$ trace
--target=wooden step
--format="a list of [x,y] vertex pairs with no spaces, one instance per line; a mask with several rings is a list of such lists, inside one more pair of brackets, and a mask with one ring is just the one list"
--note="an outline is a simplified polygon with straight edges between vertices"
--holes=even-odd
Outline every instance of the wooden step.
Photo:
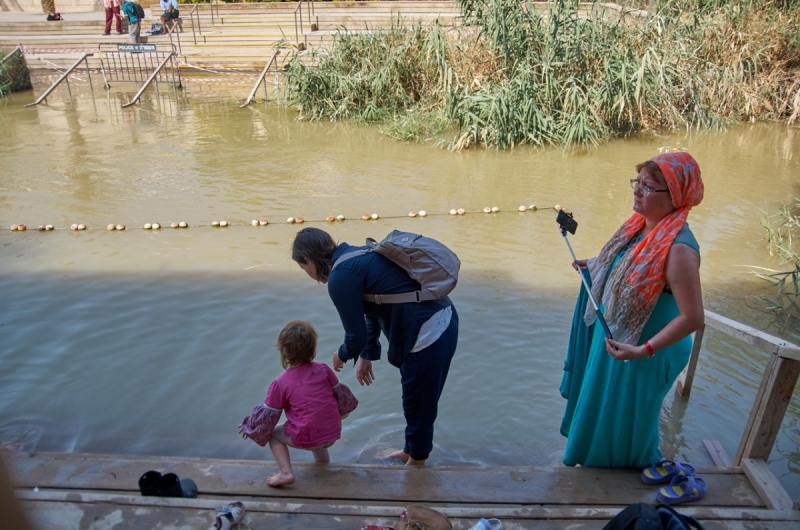
[[[470,528],[480,517],[498,517],[508,529],[598,529],[630,503],[646,502],[654,505],[657,488],[641,483],[639,470],[569,467],[491,466],[414,467],[373,464],[294,464],[296,483],[285,488],[268,488],[264,480],[278,469],[272,460],[251,461],[149,456],[40,453],[36,454],[12,453],[5,459],[18,497],[40,528],[86,527],[86,521],[113,521],[120,527],[141,528],[172,527],[205,528],[212,525],[216,507],[238,499],[245,505],[245,523],[252,528],[320,528],[336,530],[356,529],[369,524],[396,525],[403,508],[410,503],[424,504],[448,516],[456,529]],[[677,508],[679,512],[696,518],[708,528],[789,530],[800,525],[799,511],[769,509],[742,468],[698,468],[709,489],[704,499]],[[147,470],[176,473],[180,478],[193,478],[200,492],[195,499],[140,496],[137,479]]]

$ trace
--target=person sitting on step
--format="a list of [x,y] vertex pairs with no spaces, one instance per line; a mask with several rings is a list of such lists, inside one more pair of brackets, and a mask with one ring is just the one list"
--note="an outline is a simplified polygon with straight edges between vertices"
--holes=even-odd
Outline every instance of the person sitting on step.
[[[177,23],[179,16],[179,10],[177,0],[160,0],[160,7],[164,13],[160,16],[164,30],[164,34],[170,33],[173,25]],[[176,22],[169,22],[173,20]]]

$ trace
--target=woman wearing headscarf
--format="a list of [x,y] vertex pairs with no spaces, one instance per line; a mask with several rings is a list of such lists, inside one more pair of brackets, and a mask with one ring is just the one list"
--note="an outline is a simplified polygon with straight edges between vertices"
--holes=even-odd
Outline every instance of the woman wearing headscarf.
[[561,392],[568,401],[560,432],[568,438],[563,459],[564,464],[592,467],[647,467],[663,458],[659,446],[659,417],[664,397],[688,361],[692,344],[691,334],[704,324],[704,315],[699,270],[699,247],[686,221],[690,209],[701,202],[704,189],[698,164],[687,152],[663,154],[637,166],[638,176],[632,180],[634,213],[609,240],[595,259],[577,261],[572,265],[590,277],[592,293],[600,306],[614,339],[607,339],[601,327],[595,325],[596,314],[582,287],[574,315]]

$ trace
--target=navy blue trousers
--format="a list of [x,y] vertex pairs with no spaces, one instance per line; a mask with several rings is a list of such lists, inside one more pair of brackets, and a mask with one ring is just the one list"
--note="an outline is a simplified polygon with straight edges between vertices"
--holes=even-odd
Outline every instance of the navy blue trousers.
[[430,346],[420,351],[408,354],[400,368],[402,389],[403,410],[406,421],[404,452],[416,460],[424,460],[428,458],[433,446],[434,423],[438,413],[438,402],[445,384],[451,362],[457,347],[459,319],[454,306],[451,321],[442,335]]

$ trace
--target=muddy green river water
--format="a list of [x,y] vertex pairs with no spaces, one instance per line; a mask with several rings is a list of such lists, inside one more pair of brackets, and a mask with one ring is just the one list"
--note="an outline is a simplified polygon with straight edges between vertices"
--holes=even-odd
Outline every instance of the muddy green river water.
[[[452,297],[461,315],[460,341],[441,403],[430,465],[560,465],[565,439],[558,433],[564,402],[558,392],[578,279],[550,208],[518,213],[519,205],[564,206],[580,223],[570,240],[579,257],[592,257],[631,212],[634,166],[667,148],[691,151],[702,168],[707,195],[688,219],[701,247],[705,308],[800,344],[800,333],[765,311],[758,297],[771,293],[745,266],[780,267],[767,254],[759,217],[800,195],[800,129],[780,124],[741,125],[725,131],[686,131],[614,141],[588,153],[523,147],[506,152],[479,149],[456,153],[427,144],[407,144],[388,139],[372,127],[296,121],[296,113],[262,102],[240,110],[250,86],[187,82],[183,92],[147,93],[141,104],[122,110],[130,94],[115,86],[109,95],[96,85],[96,98],[73,82],[73,101],[59,88],[45,105],[24,109],[34,94],[16,94],[0,108],[0,445],[20,450],[152,454],[241,459],[272,459],[268,450],[238,437],[236,427],[282,371],[274,345],[280,328],[291,319],[309,319],[319,331],[319,359],[328,363],[344,334],[325,287],[310,281],[290,258],[290,244],[299,226],[285,223],[288,217],[303,216],[307,225],[327,228],[337,240],[358,244],[396,228],[436,237],[456,251],[463,262],[460,282]],[[712,464],[701,441],[718,440],[735,455],[768,355],[710,329],[706,335],[690,400],[667,395],[661,417],[663,453],[702,466]],[[372,387],[358,387],[351,366],[339,374],[361,401],[330,454],[338,462],[375,462],[377,453],[402,443],[399,371],[380,361]],[[800,496],[800,398],[795,392],[769,462],[792,498]],[[187,221],[189,229],[142,230],[144,223],[169,223]],[[29,229],[48,222],[59,229],[48,233]],[[340,213],[348,220],[327,225],[324,217]],[[105,230],[109,222],[126,224],[125,232]],[[427,218],[408,218],[408,211],[425,209]],[[87,224],[87,231],[63,230],[75,222]],[[13,223],[26,223],[26,233],[7,230]],[[295,461],[310,461],[310,454],[293,452]],[[482,214],[484,206],[499,206],[498,214]],[[361,221],[364,213],[379,213],[379,220]],[[264,218],[271,224],[253,228],[251,220]],[[449,216],[451,208],[465,208],[467,215]],[[211,228],[214,220],[227,220],[228,228]]]

